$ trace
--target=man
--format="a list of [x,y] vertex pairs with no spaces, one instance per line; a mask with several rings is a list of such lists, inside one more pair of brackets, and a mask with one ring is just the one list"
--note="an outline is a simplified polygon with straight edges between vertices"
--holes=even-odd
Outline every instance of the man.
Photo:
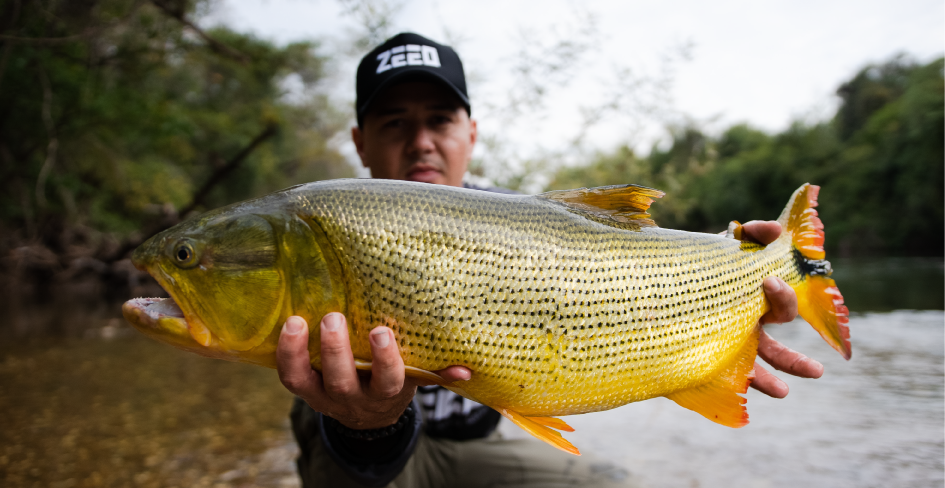
[[[426,387],[406,376],[393,330],[379,325],[370,334],[374,369],[369,377],[359,376],[355,368],[344,316],[332,312],[320,321],[322,372],[313,371],[309,363],[307,323],[293,316],[284,325],[277,354],[282,383],[298,397],[292,412],[293,429],[301,449],[299,468],[304,486],[483,486],[629,486],[625,470],[563,453],[536,440],[503,441],[493,432],[500,418],[496,412],[438,387]],[[373,177],[461,186],[477,137],[476,121],[472,120],[461,61],[453,50],[415,34],[399,34],[364,56],[357,72],[357,125],[351,135],[364,166],[370,169]],[[777,369],[803,377],[820,377],[822,365],[782,346],[762,332],[759,355]],[[798,307],[792,290],[781,279],[769,278],[763,286],[773,309],[762,318],[761,323],[782,323],[793,319]],[[774,397],[785,397],[788,386],[757,365],[752,386]],[[776,222],[752,222],[744,225],[745,233],[761,243],[772,242],[781,232]],[[468,380],[473,372],[459,365],[438,372],[443,378],[456,381]]]

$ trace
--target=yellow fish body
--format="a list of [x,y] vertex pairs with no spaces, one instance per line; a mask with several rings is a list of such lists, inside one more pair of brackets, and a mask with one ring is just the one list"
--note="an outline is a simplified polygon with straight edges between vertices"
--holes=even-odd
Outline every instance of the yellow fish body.
[[[797,291],[800,314],[848,359],[850,355],[846,311],[824,260],[822,226],[815,212],[817,186],[805,185],[795,192],[779,220],[785,232],[767,247],[721,236],[659,229],[645,212],[659,191],[631,185],[517,196],[405,182],[373,180],[338,180],[305,185],[213,211],[155,236],[135,252],[134,263],[154,276],[174,300],[138,299],[124,305],[125,317],[141,331],[164,342],[208,356],[274,366],[274,353],[281,325],[289,315],[301,315],[314,325],[328,312],[343,312],[347,316],[352,347],[359,368],[370,369],[369,331],[380,324],[393,329],[409,374],[439,381],[433,371],[460,364],[474,371],[471,380],[443,386],[494,409],[539,438],[573,454],[578,451],[556,431],[571,429],[555,416],[599,411],[662,395],[721,424],[738,427],[747,423],[744,399],[757,349],[759,319],[768,308],[761,283],[766,276],[779,276]],[[320,368],[318,326],[311,328],[312,366]]]

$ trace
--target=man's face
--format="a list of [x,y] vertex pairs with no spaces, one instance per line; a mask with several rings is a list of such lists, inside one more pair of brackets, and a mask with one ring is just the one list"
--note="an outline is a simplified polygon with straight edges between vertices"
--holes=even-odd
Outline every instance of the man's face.
[[379,94],[364,117],[362,128],[353,127],[352,136],[363,165],[371,170],[372,177],[460,186],[476,141],[476,122],[470,119],[465,109],[455,94],[439,84],[426,82],[408,82],[391,87]]

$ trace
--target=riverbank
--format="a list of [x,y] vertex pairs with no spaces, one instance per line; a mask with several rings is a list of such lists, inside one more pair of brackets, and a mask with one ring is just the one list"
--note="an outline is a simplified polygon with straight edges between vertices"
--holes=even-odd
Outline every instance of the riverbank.
[[274,371],[247,365],[210,360],[164,346],[114,324],[107,324],[81,338],[27,338],[3,342],[0,352],[0,411],[4,420],[0,433],[0,485],[11,487],[164,487],[257,486],[298,486],[293,463],[296,453],[286,425],[292,396],[281,386]]

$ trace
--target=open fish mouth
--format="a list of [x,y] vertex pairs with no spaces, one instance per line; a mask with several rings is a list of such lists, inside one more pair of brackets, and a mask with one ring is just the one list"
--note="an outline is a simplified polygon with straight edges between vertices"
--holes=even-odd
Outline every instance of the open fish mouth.
[[194,346],[194,340],[183,311],[172,298],[137,298],[125,302],[122,307],[122,311],[126,320],[142,333],[158,340],[180,346]]
[[166,342],[170,342],[181,345],[209,347],[213,346],[218,342],[209,329],[198,319],[191,318],[189,321],[183,310],[173,298],[137,298],[125,302],[122,307],[123,314],[127,321],[136,327],[140,332]]
[[123,309],[127,307],[139,310],[141,314],[150,319],[156,321],[165,317],[181,319],[186,322],[183,311],[172,298],[136,298],[128,301],[123,307]]

